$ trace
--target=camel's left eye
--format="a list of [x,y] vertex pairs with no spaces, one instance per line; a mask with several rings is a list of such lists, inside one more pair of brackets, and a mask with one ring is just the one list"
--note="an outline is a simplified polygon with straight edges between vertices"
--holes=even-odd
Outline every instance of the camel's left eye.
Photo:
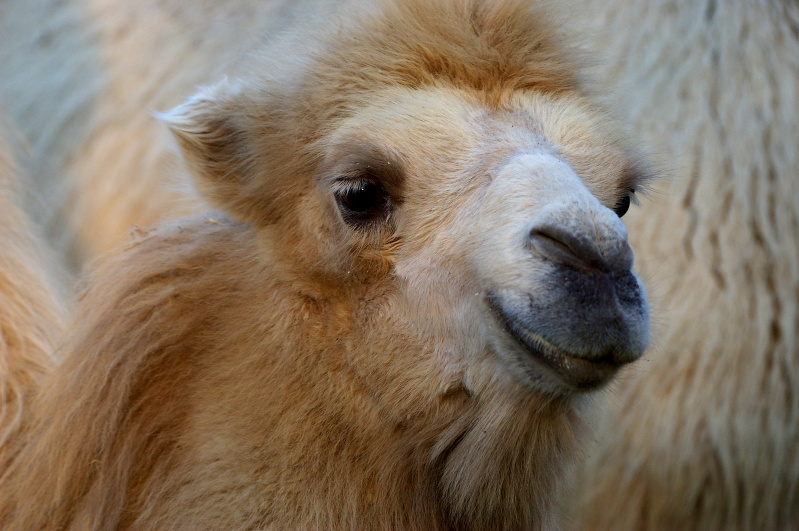
[[339,208],[345,221],[354,225],[358,225],[385,217],[387,210],[388,198],[381,185],[368,180],[355,181],[340,183],[341,187],[334,192]]
[[613,209],[616,214],[621,218],[626,214],[630,206],[631,200],[631,196],[634,191],[630,191],[619,199]]

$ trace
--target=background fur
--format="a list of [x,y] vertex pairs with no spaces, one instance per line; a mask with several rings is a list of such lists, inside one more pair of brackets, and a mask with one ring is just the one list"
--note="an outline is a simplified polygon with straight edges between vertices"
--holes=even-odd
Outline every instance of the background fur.
[[0,470],[5,469],[9,457],[15,453],[27,417],[24,413],[42,378],[52,369],[54,340],[62,330],[63,309],[51,278],[45,267],[45,257],[26,217],[18,205],[20,201],[16,171],[3,131],[0,131],[0,431]]

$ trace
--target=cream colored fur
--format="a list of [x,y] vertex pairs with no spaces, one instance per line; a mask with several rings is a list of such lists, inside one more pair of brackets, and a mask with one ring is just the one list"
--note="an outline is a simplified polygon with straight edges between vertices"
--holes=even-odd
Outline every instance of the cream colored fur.
[[[646,296],[632,270],[626,228],[611,209],[649,177],[630,144],[588,88],[577,51],[569,47],[549,11],[516,0],[480,5],[460,0],[405,0],[360,4],[317,27],[311,20],[283,40],[255,50],[239,75],[205,88],[160,119],[172,130],[197,191],[219,210],[143,232],[92,276],[63,342],[63,360],[46,375],[26,416],[26,429],[12,441],[19,447],[0,480],[0,526],[9,529],[552,529],[558,526],[568,473],[580,448],[586,418],[591,416],[591,396],[618,368],[640,356],[649,338]],[[385,209],[372,219],[350,212],[340,197],[365,179],[382,187]],[[509,322],[521,327],[523,340],[511,338]]]

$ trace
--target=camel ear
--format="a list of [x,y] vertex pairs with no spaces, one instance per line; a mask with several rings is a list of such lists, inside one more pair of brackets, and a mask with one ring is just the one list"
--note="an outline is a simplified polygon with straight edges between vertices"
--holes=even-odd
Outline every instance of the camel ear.
[[249,104],[239,82],[225,79],[217,85],[203,88],[186,102],[166,113],[155,116],[169,128],[177,140],[185,164],[197,189],[213,206],[229,213],[238,219],[251,222],[266,221],[270,216],[270,199],[277,191],[276,183],[266,182],[274,172],[270,171],[268,156],[259,145],[264,146],[254,132],[259,131],[258,117],[249,113],[253,106]]

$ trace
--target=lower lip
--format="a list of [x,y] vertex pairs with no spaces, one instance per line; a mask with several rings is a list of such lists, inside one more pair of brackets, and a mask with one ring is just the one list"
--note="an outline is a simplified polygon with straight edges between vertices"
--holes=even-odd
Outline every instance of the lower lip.
[[507,316],[495,298],[489,294],[487,298],[488,306],[496,316],[507,332],[515,341],[519,345],[538,362],[544,365],[551,371],[565,384],[575,390],[589,390],[594,389],[609,381],[619,368],[617,364],[602,360],[589,360],[571,355],[559,349],[535,333],[529,330]]

